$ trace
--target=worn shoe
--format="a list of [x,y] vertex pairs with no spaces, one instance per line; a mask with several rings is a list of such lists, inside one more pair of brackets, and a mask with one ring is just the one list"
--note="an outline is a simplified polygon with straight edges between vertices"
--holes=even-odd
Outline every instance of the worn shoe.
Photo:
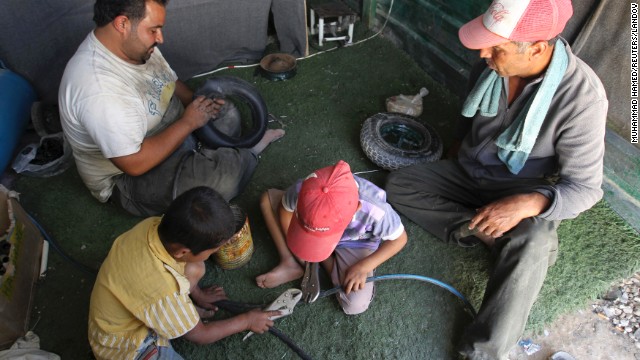
[[467,236],[469,237],[465,237],[457,239],[457,244],[462,247],[474,247],[483,242],[478,238],[474,236]]
[[461,225],[452,233],[452,237],[456,240],[457,244],[462,247],[474,247],[481,243],[482,241],[474,235],[478,232],[477,229],[470,230],[468,227],[470,223],[467,221]]
[[481,232],[476,228],[472,229],[469,229],[469,221],[468,221],[459,226],[459,228],[452,233],[453,238],[456,240],[458,245],[462,247],[472,247],[476,246],[481,243],[483,243],[489,247],[492,247],[495,242],[495,238],[486,235]]

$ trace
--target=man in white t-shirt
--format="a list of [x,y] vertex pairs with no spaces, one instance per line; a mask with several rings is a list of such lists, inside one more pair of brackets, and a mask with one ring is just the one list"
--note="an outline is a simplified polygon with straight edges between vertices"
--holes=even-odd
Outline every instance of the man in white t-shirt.
[[94,7],[94,20],[97,26],[86,38],[68,63],[60,85],[59,106],[64,133],[72,148],[79,174],[95,198],[102,202],[111,200],[134,215],[147,216],[161,214],[177,195],[195,186],[210,186],[229,200],[240,193],[251,177],[257,164],[257,156],[268,144],[284,135],[283,130],[268,130],[259,143],[250,149],[223,148],[213,149],[200,149],[192,132],[206,124],[213,117],[218,117],[214,124],[225,126],[233,131],[238,131],[239,119],[232,106],[225,116],[220,111],[225,101],[201,97],[193,98],[193,92],[179,80],[156,46],[162,44],[167,0],[97,0]]

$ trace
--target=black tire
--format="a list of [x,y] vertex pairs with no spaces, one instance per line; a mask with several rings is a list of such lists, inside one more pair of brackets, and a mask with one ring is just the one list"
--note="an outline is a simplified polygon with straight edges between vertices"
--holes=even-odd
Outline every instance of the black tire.
[[220,98],[225,99],[231,96],[245,102],[248,106],[251,112],[252,123],[250,128],[238,137],[232,137],[225,134],[218,130],[213,124],[213,120],[195,131],[194,133],[199,140],[209,148],[227,147],[248,148],[257,144],[264,135],[268,125],[268,113],[266,105],[258,90],[251,84],[239,78],[230,76],[218,76],[207,80],[204,85],[195,92],[194,96],[198,96],[203,95],[208,98]]
[[381,168],[388,170],[394,170],[419,163],[432,162],[440,159],[443,149],[442,141],[434,128],[429,125],[418,122],[416,118],[405,114],[386,112],[388,113],[379,113],[365,120],[361,129],[360,138],[361,146],[368,158]]

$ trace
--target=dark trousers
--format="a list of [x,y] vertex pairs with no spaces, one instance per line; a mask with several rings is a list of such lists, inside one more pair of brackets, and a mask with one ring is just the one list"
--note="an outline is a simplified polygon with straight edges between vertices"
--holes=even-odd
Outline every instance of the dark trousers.
[[[531,308],[541,288],[549,266],[554,263],[557,255],[558,240],[556,231],[561,221],[549,221],[536,217],[523,220],[514,228],[498,238],[492,250],[497,257],[487,285],[483,301],[477,316],[467,328],[459,344],[459,351],[471,359],[505,359],[522,334]],[[391,172],[387,180],[386,190],[389,202],[400,212],[426,230],[445,242],[456,242],[456,231],[474,216],[477,209],[491,202],[513,194],[531,192],[533,188],[543,184],[548,185],[546,180],[538,179],[512,180],[501,182],[488,182],[470,178],[456,161],[445,160],[437,162],[416,165]]]

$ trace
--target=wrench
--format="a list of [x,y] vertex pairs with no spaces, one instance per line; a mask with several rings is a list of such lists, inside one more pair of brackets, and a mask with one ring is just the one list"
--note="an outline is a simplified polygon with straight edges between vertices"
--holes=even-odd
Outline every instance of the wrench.
[[318,299],[320,293],[319,272],[319,267],[317,262],[306,262],[305,266],[305,270],[301,285],[302,293],[302,300],[306,303],[312,303]]
[[[295,306],[300,300],[302,297],[302,291],[298,289],[292,288],[285,291],[268,306],[263,310],[268,311],[280,311],[280,315],[273,316],[269,319],[274,320],[286,316],[290,315],[292,313]],[[254,334],[251,330],[244,336],[243,341],[247,339]]]

